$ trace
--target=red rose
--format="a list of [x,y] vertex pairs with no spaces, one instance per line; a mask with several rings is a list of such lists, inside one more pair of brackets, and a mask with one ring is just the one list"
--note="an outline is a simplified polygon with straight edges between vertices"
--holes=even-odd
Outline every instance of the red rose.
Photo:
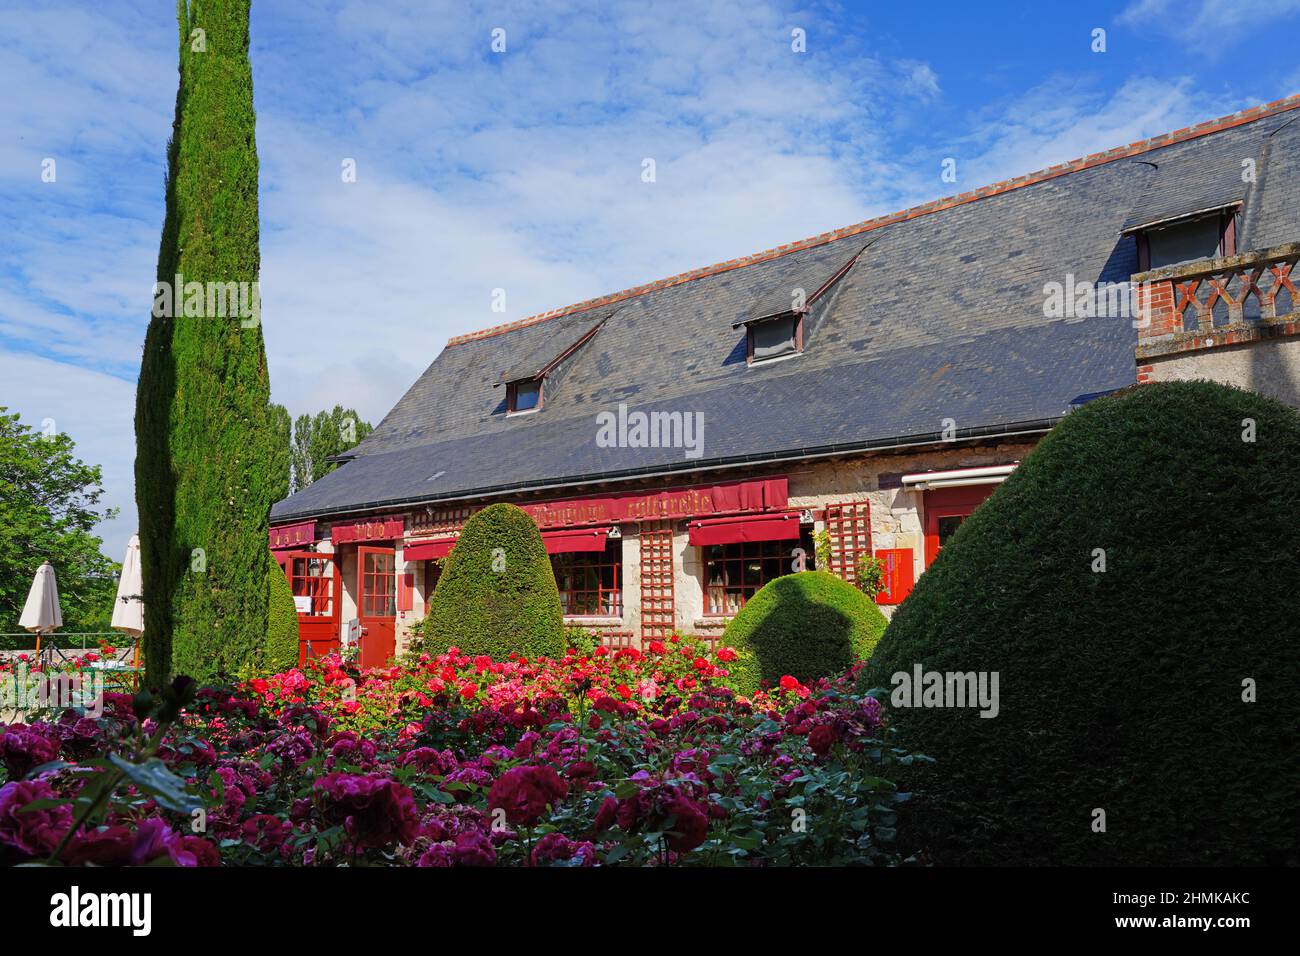
[[706,837],[709,824],[708,816],[697,804],[684,796],[678,794],[668,805],[666,810],[674,819],[668,826],[666,841],[669,848],[678,853],[688,852],[703,843]]
[[92,830],[82,833],[73,839],[60,857],[68,866],[83,866],[89,864],[100,866],[122,866],[129,865],[135,837],[126,826],[116,825],[103,830]]
[[832,726],[826,725],[820,725],[812,729],[808,736],[808,743],[813,752],[819,756],[825,756],[831,749],[839,737]]
[[716,653],[718,660],[724,662],[729,662],[735,660],[737,657],[737,652],[733,649],[729,647],[725,647]]
[[568,794],[568,786],[551,767],[543,765],[515,767],[505,773],[493,783],[489,791],[488,804],[490,808],[504,810],[507,821],[514,826],[532,826],[538,822],[548,805],[555,805]]
[[597,832],[606,830],[614,824],[619,805],[618,800],[612,796],[607,796],[603,801],[594,819],[593,828]]
[[800,686],[800,682],[791,675],[785,675],[780,678],[779,684],[782,689],[788,691],[796,690]]

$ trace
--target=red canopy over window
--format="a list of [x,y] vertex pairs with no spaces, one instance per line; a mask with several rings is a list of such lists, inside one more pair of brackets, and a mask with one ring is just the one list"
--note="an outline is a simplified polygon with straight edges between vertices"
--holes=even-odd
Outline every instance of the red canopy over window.
[[553,554],[576,552],[599,552],[605,549],[610,527],[583,529],[569,529],[543,532],[542,537],[548,553]]
[[798,539],[800,535],[800,516],[798,512],[776,514],[695,520],[689,523],[689,543],[694,546],[720,545],[744,542],[756,542]]
[[457,539],[452,537],[414,543],[407,543],[404,547],[404,557],[406,561],[427,560],[446,557],[450,552]]

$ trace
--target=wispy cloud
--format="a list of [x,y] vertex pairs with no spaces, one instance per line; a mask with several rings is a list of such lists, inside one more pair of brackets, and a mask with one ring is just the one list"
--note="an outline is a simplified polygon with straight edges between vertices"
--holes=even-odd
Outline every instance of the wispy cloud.
[[1175,37],[1202,54],[1217,58],[1226,54],[1230,47],[1249,37],[1253,37],[1259,49],[1266,50],[1282,38],[1273,35],[1281,18],[1300,10],[1300,0],[1199,0],[1195,3],[1184,0],[1135,0],[1118,15],[1117,21],[1123,25],[1154,31]]

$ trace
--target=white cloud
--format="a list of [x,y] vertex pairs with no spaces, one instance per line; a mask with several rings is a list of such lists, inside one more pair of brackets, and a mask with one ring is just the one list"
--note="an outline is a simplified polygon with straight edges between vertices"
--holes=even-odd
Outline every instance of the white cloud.
[[1300,0],[1200,0],[1196,4],[1180,0],[1134,0],[1117,18],[1118,22],[1129,27],[1160,32],[1173,36],[1204,54],[1217,57],[1245,38],[1253,36],[1261,48],[1267,48],[1282,37],[1271,35],[1281,17],[1300,11]]

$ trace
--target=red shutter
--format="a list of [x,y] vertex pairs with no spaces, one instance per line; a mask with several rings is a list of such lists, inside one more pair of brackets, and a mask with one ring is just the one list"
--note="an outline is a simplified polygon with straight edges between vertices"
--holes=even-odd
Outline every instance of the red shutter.
[[397,610],[400,612],[413,610],[414,573],[407,572],[398,576],[397,583]]
[[911,592],[914,581],[913,551],[909,549],[884,549],[876,551],[876,556],[883,565],[883,575],[881,589],[876,597],[876,603],[886,605],[895,605],[901,603]]

